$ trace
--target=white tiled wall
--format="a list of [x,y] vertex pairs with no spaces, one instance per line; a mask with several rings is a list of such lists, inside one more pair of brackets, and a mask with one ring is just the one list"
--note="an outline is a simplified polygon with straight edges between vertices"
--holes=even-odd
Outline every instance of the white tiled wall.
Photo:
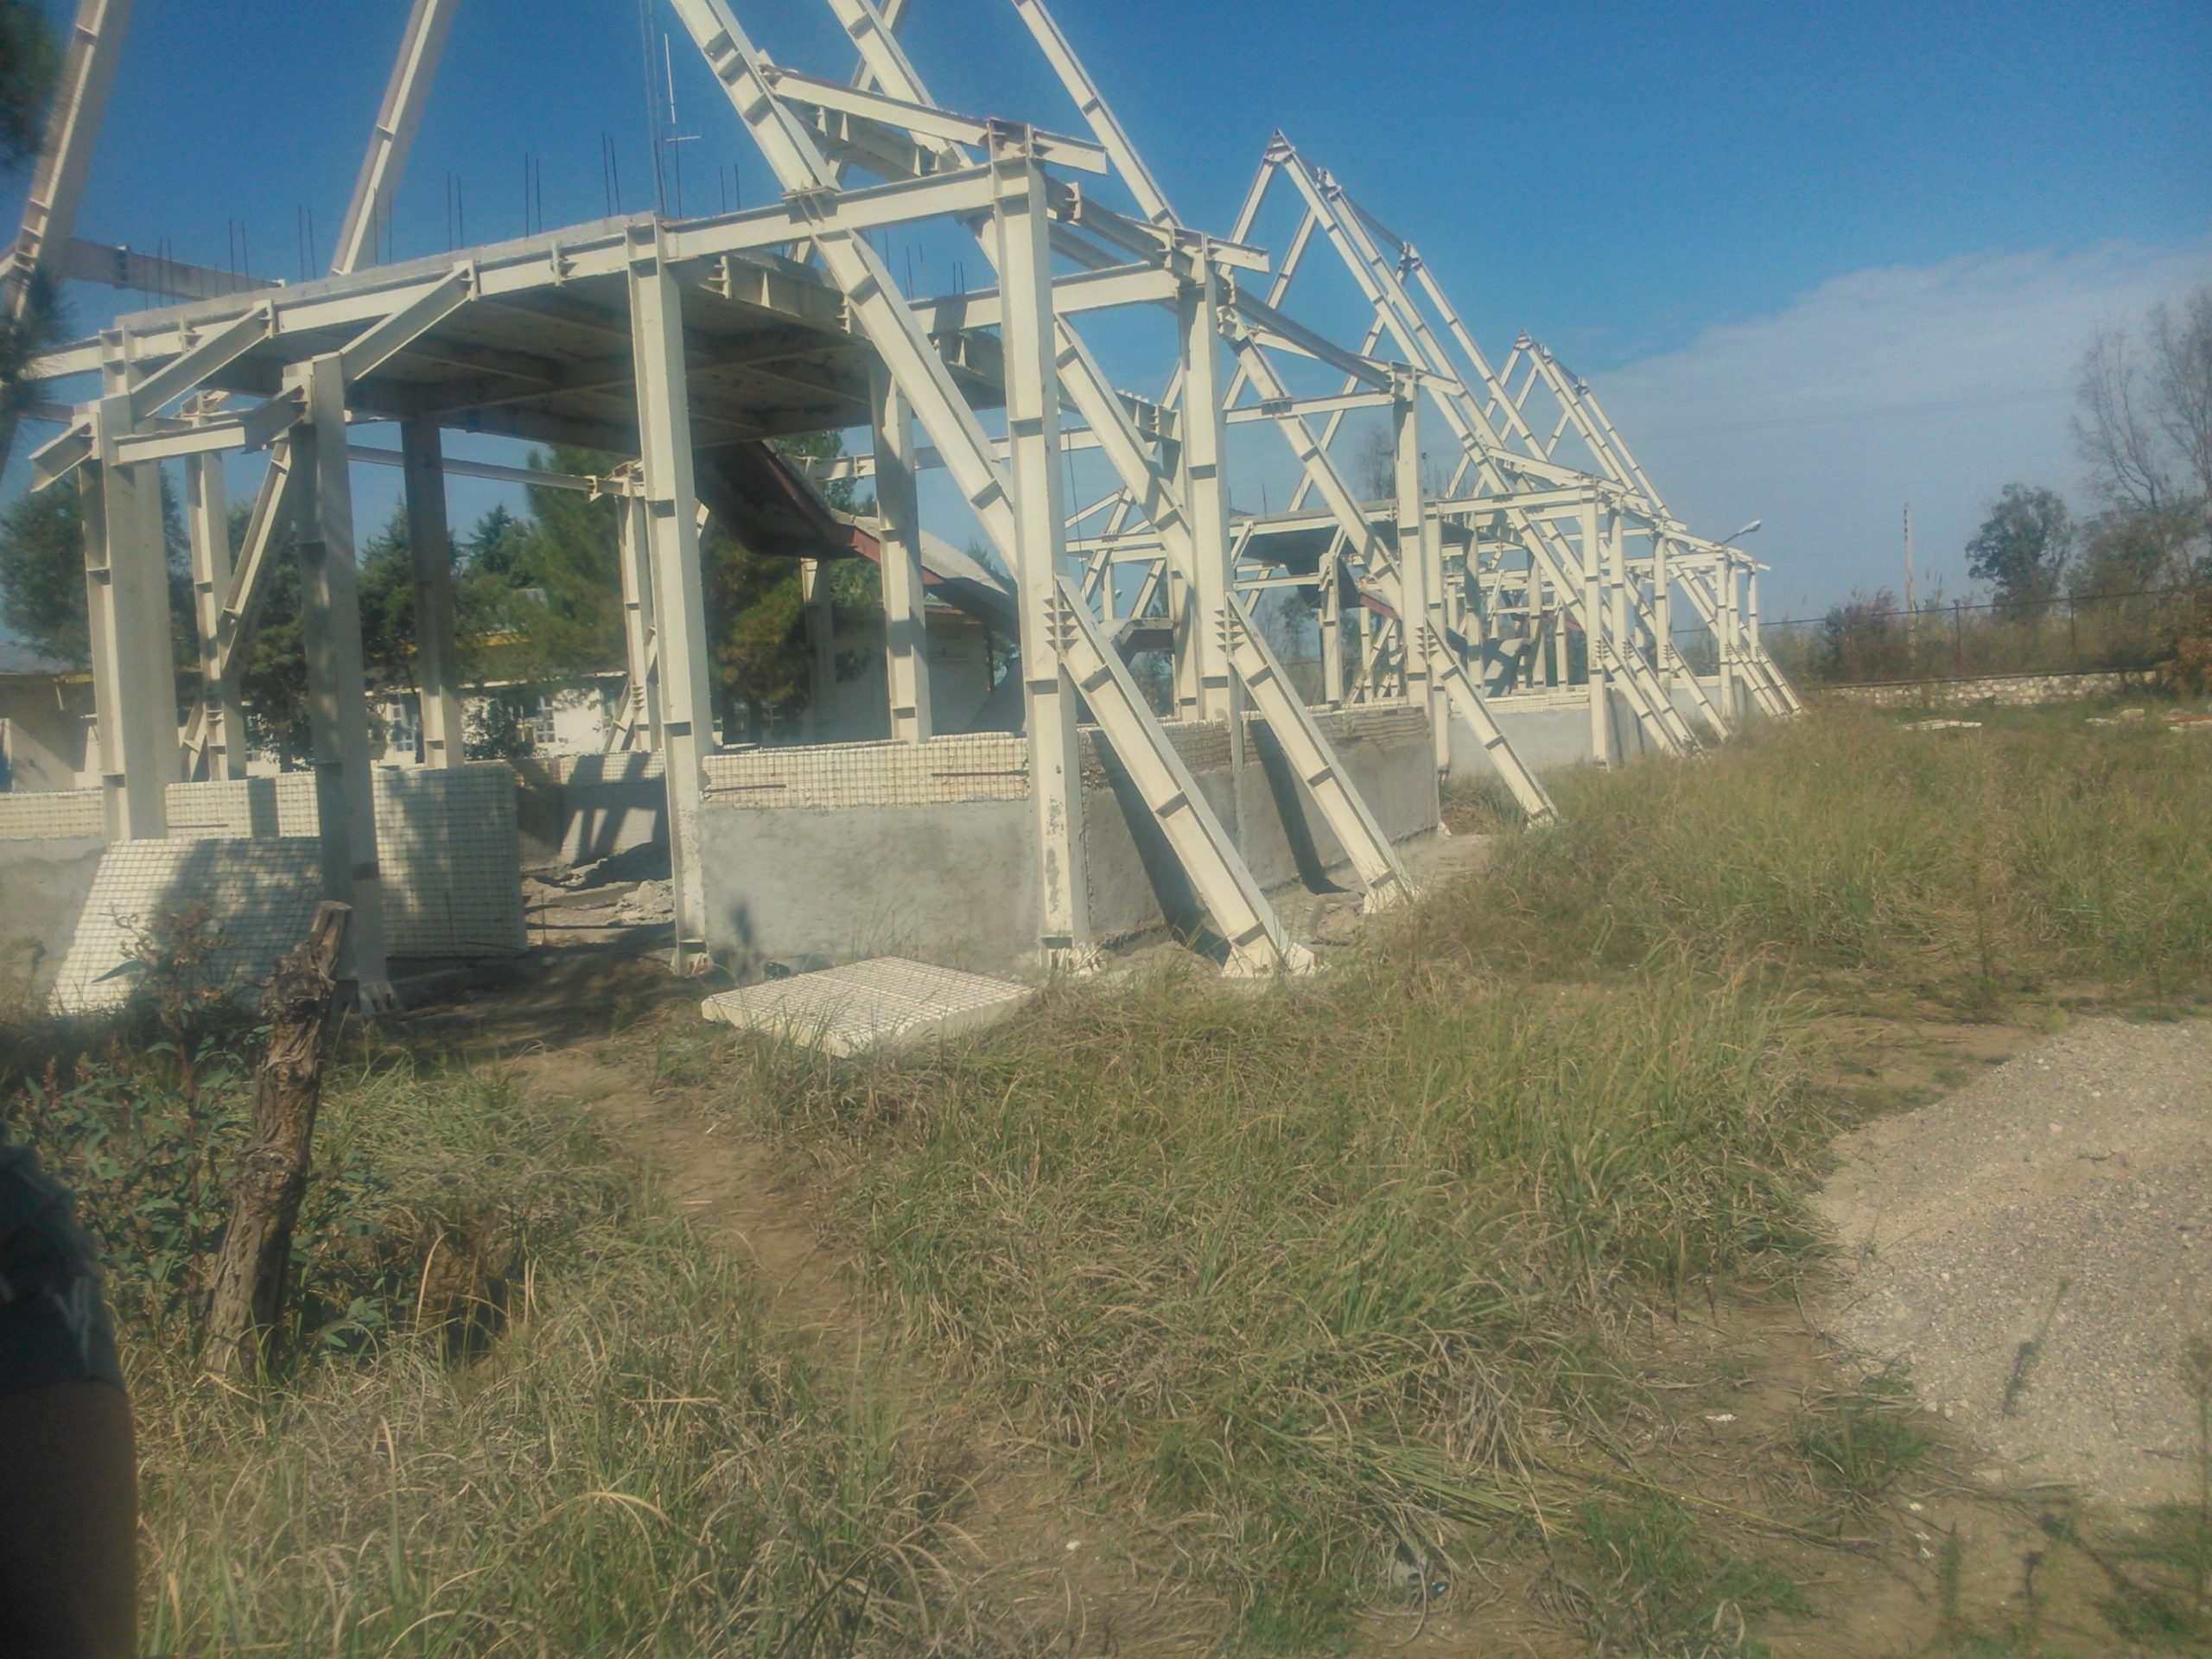
[[1027,745],[1022,737],[996,733],[939,736],[921,746],[886,742],[790,748],[774,747],[707,757],[703,765],[709,801],[735,805],[832,809],[1027,798]]
[[53,993],[57,1011],[75,1015],[119,1007],[141,982],[135,951],[141,939],[176,916],[196,916],[215,947],[193,976],[196,986],[232,995],[266,978],[276,957],[304,938],[321,894],[319,849],[315,841],[194,839],[117,842],[105,852]]
[[101,791],[96,789],[60,791],[34,791],[0,793],[0,841],[29,840],[101,835],[104,828]]
[[[373,777],[388,953],[396,957],[477,957],[525,949],[514,774],[504,763],[483,762],[448,769],[378,767]],[[312,839],[320,833],[315,778],[310,772],[268,778],[172,785],[167,794],[172,837],[266,836],[271,823],[277,836]]]
[[525,950],[514,775],[503,763],[483,763],[448,769],[378,770],[376,803],[388,952],[394,957],[472,957]]

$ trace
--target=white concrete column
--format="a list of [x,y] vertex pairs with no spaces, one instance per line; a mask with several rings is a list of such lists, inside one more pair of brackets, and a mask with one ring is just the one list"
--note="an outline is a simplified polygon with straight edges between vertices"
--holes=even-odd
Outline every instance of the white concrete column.
[[353,906],[341,975],[355,981],[364,1009],[382,1012],[390,1003],[360,620],[342,366],[337,356],[326,354],[291,371],[305,391],[308,417],[294,435],[295,464],[300,470],[294,546],[300,574],[303,637],[325,895]]
[[802,626],[808,652],[808,699],[802,722],[802,730],[808,742],[828,741],[832,725],[830,703],[835,696],[835,631],[830,568],[824,560],[802,558],[799,570],[802,602]]
[[1183,389],[1180,413],[1180,487],[1191,527],[1193,549],[1188,637],[1177,642],[1195,656],[1198,718],[1211,720],[1231,718],[1236,706],[1229,648],[1229,614],[1233,575],[1224,455],[1225,444],[1217,332],[1218,278],[1211,259],[1200,257],[1201,278],[1181,285],[1178,302]]
[[401,423],[401,449],[413,581],[416,677],[420,700],[423,764],[439,767],[458,766],[465,761],[465,726],[458,658],[454,583],[440,429],[434,420],[415,419]]
[[1724,720],[1732,725],[1739,717],[1734,667],[1737,614],[1736,578],[1732,557],[1724,552],[1719,558],[1715,572],[1717,613],[1715,635],[1718,699]]
[[994,215],[1002,302],[1001,342],[1017,547],[1015,558],[1031,794],[1037,845],[1040,949],[1047,963],[1081,970],[1095,959],[1084,861],[1076,690],[1061,662],[1058,578],[1064,561],[1065,518],[1046,205],[1042,172],[1027,149],[1011,143],[993,155]]
[[1571,683],[1570,645],[1567,628],[1567,594],[1563,588],[1554,588],[1548,598],[1551,618],[1550,685],[1555,690],[1567,687]]
[[632,701],[623,715],[630,728],[632,748],[649,752],[661,748],[661,693],[655,658],[655,634],[650,537],[645,502],[641,495],[631,494],[620,498],[618,524],[618,555],[624,613],[626,656],[628,672],[626,695]]
[[1609,507],[1605,517],[1604,548],[1612,603],[1608,628],[1624,664],[1641,648],[1632,614],[1632,592],[1626,563],[1624,515],[1615,507]]
[[698,814],[704,785],[703,759],[715,749],[709,647],[699,551],[697,503],[679,284],[661,260],[655,228],[643,226],[632,231],[629,286],[647,539],[650,544],[676,930],[673,964],[679,974],[703,965],[707,913],[698,842]]
[[234,687],[220,674],[222,612],[232,572],[226,496],[221,454],[188,455],[184,463],[187,525],[191,555],[194,619],[201,679],[202,745],[209,781],[226,780],[244,773],[244,733],[237,715]]
[[111,841],[160,838],[166,834],[166,786],[181,779],[181,752],[158,465],[115,463],[112,445],[130,429],[129,368],[117,353],[104,369],[105,391],[94,413],[95,465],[87,465],[82,480],[87,603],[105,836]]
[[891,737],[895,742],[927,743],[933,728],[927,649],[925,594],[920,556],[920,520],[914,474],[915,446],[912,410],[880,362],[871,371],[875,486]]
[[1584,587],[1583,620],[1586,635],[1586,688],[1589,704],[1592,756],[1594,764],[1611,766],[1613,763],[1610,700],[1611,671],[1605,666],[1605,595],[1596,497],[1587,495],[1581,505],[1579,542]]
[[1393,416],[1395,496],[1397,517],[1395,549],[1407,700],[1427,714],[1440,771],[1449,769],[1449,715],[1430,669],[1430,640],[1441,640],[1441,566],[1440,533],[1427,520],[1421,478],[1420,392],[1418,383],[1408,377],[1399,379],[1394,389]]
[[1319,568],[1322,601],[1319,610],[1319,635],[1323,669],[1323,700],[1331,708],[1341,707],[1344,699],[1341,546],[1340,537],[1323,558]]

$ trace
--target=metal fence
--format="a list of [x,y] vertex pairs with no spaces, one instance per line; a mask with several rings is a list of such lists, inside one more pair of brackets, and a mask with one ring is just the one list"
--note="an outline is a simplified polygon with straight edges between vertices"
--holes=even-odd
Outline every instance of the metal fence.
[[1927,601],[1910,610],[1859,601],[1834,607],[1822,616],[1763,624],[1762,642],[1786,673],[1801,683],[1863,684],[2026,674],[2148,671],[2171,658],[2181,631],[2212,599],[2212,588],[2174,587],[2009,602]]

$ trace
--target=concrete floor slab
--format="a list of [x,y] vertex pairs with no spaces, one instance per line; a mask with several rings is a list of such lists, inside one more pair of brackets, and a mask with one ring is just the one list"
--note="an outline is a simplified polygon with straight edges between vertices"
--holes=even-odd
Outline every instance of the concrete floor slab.
[[943,1038],[985,1027],[1014,1012],[1031,993],[1027,986],[896,957],[879,957],[742,988],[704,999],[702,1015],[744,1029],[770,1032],[843,1057]]

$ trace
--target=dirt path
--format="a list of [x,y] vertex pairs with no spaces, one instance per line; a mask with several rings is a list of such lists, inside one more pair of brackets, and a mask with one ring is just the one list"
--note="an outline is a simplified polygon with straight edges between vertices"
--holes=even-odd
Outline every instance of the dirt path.
[[2212,1333],[2212,1023],[2147,1025],[2100,1019],[2010,1061],[1939,1103],[1870,1124],[1838,1145],[1843,1161],[1818,1202],[1849,1251],[1847,1281],[1827,1316],[1838,1334],[1864,1354],[1904,1363],[1923,1397],[2030,1478],[2067,1482],[2126,1505],[2180,1500],[2196,1490],[2196,1408],[2184,1378],[2189,1339]]
[[954,1517],[969,1558],[957,1564],[965,1614],[988,1637],[983,1651],[1080,1655],[1193,1650],[1221,1609],[1193,1605],[1147,1581],[1104,1548],[1051,1470],[1046,1452],[1015,1426],[960,1397],[957,1386],[897,1351],[865,1297],[855,1293],[852,1260],[836,1244],[813,1197],[777,1174],[770,1153],[680,1090],[657,1090],[635,1070],[635,1052],[584,1037],[563,1040],[543,1033],[506,1060],[531,1086],[587,1104],[657,1173],[666,1194],[705,1238],[736,1252],[757,1269],[769,1316],[811,1344],[841,1370],[864,1369],[903,1418],[902,1434],[921,1437],[934,1459],[957,1470],[969,1489]]

